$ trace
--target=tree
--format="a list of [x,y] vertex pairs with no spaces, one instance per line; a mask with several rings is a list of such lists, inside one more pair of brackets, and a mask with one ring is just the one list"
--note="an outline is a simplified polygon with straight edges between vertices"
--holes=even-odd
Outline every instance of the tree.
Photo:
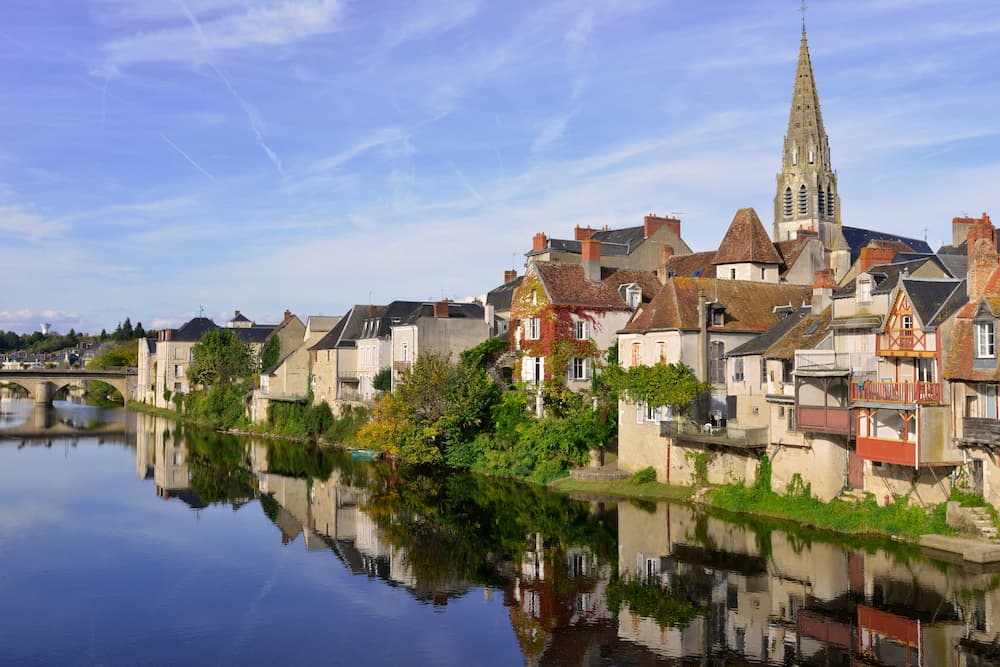
[[99,336],[99,340],[102,342],[106,341],[108,339],[108,335],[106,331],[106,329],[102,328],[102,329]]
[[377,372],[372,381],[373,388],[378,391],[391,391],[391,370],[388,368],[384,368]]
[[241,341],[232,330],[219,328],[206,332],[199,342],[194,345],[192,352],[192,360],[187,371],[188,380],[194,385],[201,385],[207,387],[230,384],[237,379],[250,376],[254,369],[253,357],[248,346]]
[[121,329],[122,340],[129,340],[133,338],[133,328],[129,317],[126,317]]
[[272,335],[266,340],[261,353],[261,370],[267,370],[274,366],[280,360],[280,340],[278,336]]
[[698,381],[690,367],[679,362],[668,364],[659,363],[653,366],[634,366],[616,376],[614,380],[618,390],[627,395],[632,402],[641,402],[653,406],[672,406],[677,413],[683,412],[701,394],[709,390],[711,384]]
[[146,337],[146,333],[141,322],[137,322],[137,323],[133,332],[133,338],[140,339]]

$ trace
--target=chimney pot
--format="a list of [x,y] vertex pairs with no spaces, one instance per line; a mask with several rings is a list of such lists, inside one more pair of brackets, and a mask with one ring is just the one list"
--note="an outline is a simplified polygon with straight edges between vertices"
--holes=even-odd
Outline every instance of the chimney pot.
[[446,300],[434,302],[434,318],[449,318],[449,302]]
[[574,230],[574,239],[578,241],[586,240],[591,238],[593,234],[596,230],[592,229],[589,225],[586,227],[582,227],[577,225]]
[[595,239],[589,239],[581,241],[581,260],[584,273],[587,280],[591,282],[600,282],[601,278],[601,258],[600,241]]
[[283,321],[287,322],[287,321],[291,319],[292,315],[292,313],[290,310],[286,309],[284,313],[284,317]]
[[533,239],[533,251],[541,251],[546,248],[548,239],[545,233],[541,232],[536,233]]
[[377,309],[375,305],[374,304],[370,304],[369,309],[369,315],[370,317],[374,317],[376,315]]
[[506,270],[504,273],[504,284],[508,283],[516,279],[517,275],[517,271],[512,269],[513,270]]

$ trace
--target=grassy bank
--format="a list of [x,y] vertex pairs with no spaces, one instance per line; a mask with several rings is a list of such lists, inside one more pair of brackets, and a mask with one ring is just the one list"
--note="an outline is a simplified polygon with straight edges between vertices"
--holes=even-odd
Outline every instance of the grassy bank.
[[692,487],[669,485],[652,482],[638,484],[628,479],[608,481],[586,481],[574,479],[568,476],[550,482],[548,486],[556,490],[569,493],[574,492],[604,495],[628,499],[682,501],[690,501],[695,489]]

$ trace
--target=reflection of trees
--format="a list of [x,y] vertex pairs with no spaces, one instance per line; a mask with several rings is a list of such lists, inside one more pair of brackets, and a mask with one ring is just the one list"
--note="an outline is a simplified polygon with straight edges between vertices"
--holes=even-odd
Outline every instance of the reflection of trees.
[[228,503],[238,506],[255,495],[254,477],[250,467],[247,444],[237,437],[185,425],[183,429],[183,436],[188,449],[188,462],[191,488],[205,504],[221,504]]
[[616,527],[590,516],[588,506],[547,490],[507,480],[454,472],[410,468],[399,474],[391,472],[370,487],[366,508],[387,541],[406,552],[408,566],[421,585],[445,584],[461,580],[498,585],[497,566],[502,561],[519,561],[524,549],[526,534],[537,533],[545,534],[547,544],[565,547],[573,545],[587,546],[607,558],[616,551]]

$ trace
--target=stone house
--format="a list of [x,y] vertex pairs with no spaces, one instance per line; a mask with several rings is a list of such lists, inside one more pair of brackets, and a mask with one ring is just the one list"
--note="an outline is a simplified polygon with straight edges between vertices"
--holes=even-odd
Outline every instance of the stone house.
[[361,331],[356,340],[357,352],[358,391],[362,401],[369,402],[374,399],[376,390],[373,385],[375,376],[381,371],[392,368],[392,344],[391,339],[392,327],[400,323],[422,307],[422,302],[402,301],[394,301],[378,309],[364,320]]
[[[639,310],[618,334],[619,359],[623,368],[661,363],[681,363],[691,367],[699,380],[712,383],[711,397],[693,409],[694,422],[676,418],[667,407],[636,404],[624,397],[619,400],[619,467],[629,473],[652,465],[660,482],[687,484],[695,483],[695,461],[701,458],[712,459],[707,471],[710,482],[728,481],[733,477],[746,480],[755,478],[757,454],[767,446],[766,426],[735,424],[731,431],[726,424],[732,410],[734,418],[736,401],[729,399],[726,360],[726,353],[754,339],[777,324],[781,313],[795,310],[810,298],[810,288],[792,285],[727,279],[669,277],[651,302]],[[753,372],[744,367],[744,377]]]
[[357,339],[361,334],[367,318],[374,316],[382,306],[370,305],[355,305],[350,308],[329,331],[308,349],[314,403],[327,402],[336,414],[343,404],[360,404],[361,398],[357,365]]
[[488,310],[478,303],[462,303],[441,301],[431,304],[423,304],[399,322],[391,326],[391,361],[393,386],[421,353],[433,352],[457,360],[461,352],[485,341],[494,331],[494,323],[487,320]]
[[616,332],[627,322],[632,312],[643,303],[649,301],[661,285],[652,272],[602,268],[601,242],[593,239],[583,240],[583,264],[529,261],[525,276],[513,294],[511,308],[511,348],[518,354],[513,376],[531,386],[538,386],[545,380],[564,379],[568,387],[576,391],[588,389],[594,364],[605,350],[616,343]]

